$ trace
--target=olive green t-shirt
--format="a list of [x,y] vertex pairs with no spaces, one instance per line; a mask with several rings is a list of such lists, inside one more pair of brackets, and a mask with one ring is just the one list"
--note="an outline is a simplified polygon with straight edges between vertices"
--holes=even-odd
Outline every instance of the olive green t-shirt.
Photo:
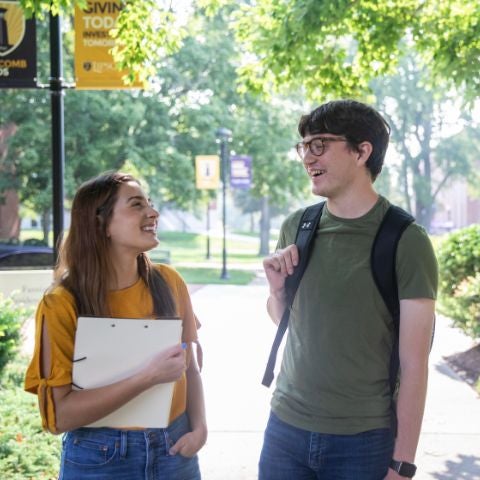
[[[389,365],[393,336],[393,321],[374,282],[370,265],[370,252],[376,232],[390,203],[380,196],[373,208],[361,218],[347,219],[334,217],[325,206],[316,235],[313,251],[293,302],[281,368],[272,400],[272,410],[279,418],[296,427],[316,432],[336,434],[353,434],[390,425],[391,401],[389,387]],[[397,280],[400,299],[419,298],[436,298],[438,277],[436,260],[431,243],[424,229],[415,223],[405,229],[398,245],[396,263]],[[299,210],[287,218],[282,227],[278,244],[279,249],[293,243],[303,210]]]

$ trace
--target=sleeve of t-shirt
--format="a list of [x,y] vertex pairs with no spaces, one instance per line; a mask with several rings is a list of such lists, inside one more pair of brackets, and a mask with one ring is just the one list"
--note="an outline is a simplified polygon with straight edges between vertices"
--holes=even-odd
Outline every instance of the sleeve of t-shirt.
[[432,244],[428,235],[424,228],[414,223],[407,228],[400,239],[397,251],[396,268],[399,297],[401,299],[428,298],[436,300],[438,284],[438,267],[436,258]]
[[38,386],[42,377],[40,372],[41,354],[42,331],[44,323],[48,333],[51,355],[51,369],[46,379],[50,386],[61,386],[71,383],[73,350],[76,325],[76,314],[73,300],[64,291],[59,294],[53,293],[44,296],[37,309],[36,316],[36,333],[34,359],[31,363],[28,373],[29,386],[28,390],[34,392]]
[[[55,405],[53,400],[52,387],[56,387],[71,384],[72,374],[72,363],[76,325],[76,314],[73,297],[64,290],[60,288],[52,293],[45,295],[38,306],[36,314],[36,329],[34,354],[26,373],[25,382],[25,390],[38,395],[43,428],[52,432],[56,432]],[[44,378],[41,371],[42,343],[43,324],[48,333],[51,355],[51,369]]]
[[160,271],[169,285],[175,298],[179,316],[182,320],[182,328],[183,326],[182,339],[183,342],[193,342],[198,340],[197,330],[201,325],[198,319],[194,313],[188,289],[183,279],[175,269],[166,265],[161,265]]

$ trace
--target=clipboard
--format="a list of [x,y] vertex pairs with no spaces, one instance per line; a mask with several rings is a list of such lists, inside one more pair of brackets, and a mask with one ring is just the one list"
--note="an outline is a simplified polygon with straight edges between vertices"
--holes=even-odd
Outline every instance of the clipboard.
[[[111,384],[126,378],[139,371],[154,354],[181,341],[182,323],[181,319],[124,319],[97,317],[79,317],[76,330],[72,378],[73,389],[92,389]],[[174,386],[174,382],[159,384],[143,392],[112,413],[86,426],[91,427],[134,428],[166,428],[168,424]]]

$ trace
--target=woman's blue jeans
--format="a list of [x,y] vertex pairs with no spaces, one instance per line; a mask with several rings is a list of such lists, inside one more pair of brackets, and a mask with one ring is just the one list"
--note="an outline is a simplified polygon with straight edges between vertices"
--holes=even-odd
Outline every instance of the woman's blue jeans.
[[188,415],[184,414],[179,417],[166,429],[120,430],[108,428],[82,428],[66,433],[64,437],[59,480],[201,480],[198,462],[198,457],[187,458],[177,454],[173,456],[168,453],[170,448],[181,436],[189,431]]
[[311,432],[294,427],[280,420],[275,414],[271,413],[264,436],[264,442],[259,464],[259,480],[383,480],[387,473],[393,451],[394,439],[390,429],[379,429],[368,431],[353,435],[336,435]]

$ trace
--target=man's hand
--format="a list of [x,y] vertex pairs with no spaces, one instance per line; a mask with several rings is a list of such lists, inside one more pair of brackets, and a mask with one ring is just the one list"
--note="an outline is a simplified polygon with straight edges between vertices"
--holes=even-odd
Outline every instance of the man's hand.
[[292,244],[283,249],[279,249],[275,253],[264,259],[263,265],[270,288],[271,294],[275,296],[279,293],[283,293],[286,278],[294,272],[294,268],[298,265],[299,259],[298,249],[296,245]]
[[270,256],[264,259],[263,264],[270,290],[270,296],[267,305],[268,312],[275,324],[279,324],[286,306],[285,280],[289,275],[293,274],[295,268],[299,262],[299,255],[297,246],[293,244],[283,249],[280,249]]

